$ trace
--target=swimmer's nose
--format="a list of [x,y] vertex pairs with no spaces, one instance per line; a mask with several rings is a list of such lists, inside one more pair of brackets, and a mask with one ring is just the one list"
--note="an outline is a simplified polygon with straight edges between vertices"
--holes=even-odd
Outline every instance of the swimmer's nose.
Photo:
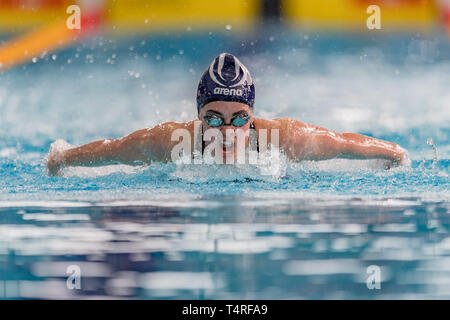
[[225,138],[227,131],[233,136],[235,134],[237,127],[235,127],[232,125],[223,125],[220,130],[221,132],[224,136]]

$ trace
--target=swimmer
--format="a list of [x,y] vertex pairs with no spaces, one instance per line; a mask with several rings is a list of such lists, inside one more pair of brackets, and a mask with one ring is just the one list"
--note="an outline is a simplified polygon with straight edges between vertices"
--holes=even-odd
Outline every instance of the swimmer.
[[[255,132],[259,139],[260,132],[268,132],[266,141],[268,145],[272,144],[270,130],[278,130],[278,147],[290,161],[315,160],[324,160],[334,158],[369,159],[386,159],[387,168],[408,163],[409,159],[407,151],[397,144],[354,133],[339,133],[290,118],[279,118],[271,120],[254,117],[255,86],[248,70],[236,57],[228,53],[223,53],[214,59],[202,76],[198,86],[197,95],[198,119],[184,123],[174,122],[166,122],[151,128],[139,130],[119,139],[112,140],[108,139],[92,142],[81,146],[68,149],[49,152],[47,166],[49,175],[59,175],[63,168],[71,166],[98,166],[114,164],[141,165],[155,161],[166,162],[172,161],[172,150],[179,144],[179,140],[171,138],[175,129],[182,129],[191,135],[191,154],[194,154],[196,141],[201,141],[202,152],[216,139],[207,139],[207,131],[213,129],[222,134],[218,148],[214,149],[217,157],[224,159],[223,163],[229,163],[237,157],[241,143],[237,143],[237,132],[244,133],[243,143],[247,149],[249,145],[249,131]],[[201,121],[201,125],[194,125]]]

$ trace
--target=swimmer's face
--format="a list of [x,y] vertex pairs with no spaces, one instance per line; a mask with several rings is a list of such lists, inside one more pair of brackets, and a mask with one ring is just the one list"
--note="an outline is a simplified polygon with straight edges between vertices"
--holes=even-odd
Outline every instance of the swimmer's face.
[[[248,146],[250,124],[253,122],[253,113],[251,108],[246,104],[238,102],[233,102],[215,101],[207,104],[202,108],[199,114],[199,119],[202,120],[203,128],[204,132],[209,129],[219,129],[223,136],[223,141],[222,152],[224,159],[224,163],[228,163],[232,160],[236,159],[238,152],[243,152],[242,147]],[[205,119],[210,117],[217,117],[223,119],[225,125],[217,127],[212,127]],[[228,125],[237,117],[244,117],[249,117],[249,121],[242,126],[238,127],[239,126]],[[246,144],[238,143],[237,134],[242,134],[242,135]],[[213,141],[205,141],[206,146]]]

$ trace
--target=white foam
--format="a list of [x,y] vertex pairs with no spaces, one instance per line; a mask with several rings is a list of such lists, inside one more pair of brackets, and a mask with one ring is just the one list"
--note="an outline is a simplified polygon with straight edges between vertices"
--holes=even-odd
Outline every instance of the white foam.
[[105,176],[114,173],[122,172],[128,174],[138,173],[146,168],[145,166],[141,166],[135,167],[127,165],[106,165],[108,166],[88,167],[83,167],[77,166],[64,168],[62,175],[64,177],[70,177],[74,176],[90,178],[89,177]]
[[2,148],[4,149],[0,149],[0,157],[6,157],[17,156],[17,152],[16,148]]

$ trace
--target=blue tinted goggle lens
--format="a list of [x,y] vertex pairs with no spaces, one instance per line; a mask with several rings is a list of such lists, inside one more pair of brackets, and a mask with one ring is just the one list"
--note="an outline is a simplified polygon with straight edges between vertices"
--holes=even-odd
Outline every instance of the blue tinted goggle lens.
[[207,117],[209,118],[205,118],[209,126],[213,127],[217,127],[222,126],[224,122],[223,119],[216,117]]
[[249,117],[247,116],[242,116],[240,117],[239,117],[232,119],[232,125],[238,127],[244,126],[249,121]]
[[[224,121],[222,118],[213,116],[214,117],[204,117],[210,127],[218,127],[224,125]],[[232,119],[231,124],[232,125],[238,127],[244,126],[248,122],[250,118],[246,115],[244,116],[239,116]]]

